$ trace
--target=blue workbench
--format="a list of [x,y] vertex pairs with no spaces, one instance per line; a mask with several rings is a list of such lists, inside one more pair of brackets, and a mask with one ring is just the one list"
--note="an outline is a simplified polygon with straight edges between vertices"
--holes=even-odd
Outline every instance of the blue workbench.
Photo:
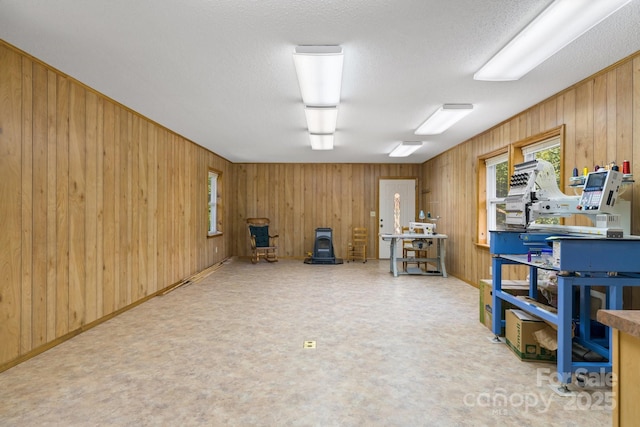
[[[591,372],[611,371],[612,347],[610,329],[606,328],[605,340],[591,338],[590,299],[592,285],[606,288],[606,308],[613,310],[622,309],[623,288],[627,286],[640,286],[640,238],[633,236],[622,239],[609,239],[601,237],[586,237],[539,232],[507,231],[491,231],[490,250],[492,255],[493,283],[493,316],[492,331],[496,336],[501,335],[505,322],[501,315],[502,302],[506,301],[556,326],[558,333],[557,368],[558,380],[565,385],[571,383],[572,373],[579,369]],[[557,271],[558,290],[557,313],[501,291],[502,265],[527,265],[530,272],[530,297],[536,299],[538,268]],[[572,361],[572,341],[603,356],[608,361],[602,362]],[[543,248],[553,248],[553,259],[543,263],[535,255],[532,259],[528,254],[538,252]],[[578,320],[579,326],[576,337],[572,339],[572,324],[574,319]],[[576,291],[579,296],[579,310],[574,303]]]

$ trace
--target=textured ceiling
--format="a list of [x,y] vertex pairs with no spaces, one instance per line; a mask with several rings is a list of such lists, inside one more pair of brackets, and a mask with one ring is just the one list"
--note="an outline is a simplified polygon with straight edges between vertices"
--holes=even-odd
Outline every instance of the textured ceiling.
[[[640,49],[640,0],[633,1],[517,82],[474,82],[472,75],[547,5],[551,0],[204,0],[55,0],[0,0],[0,38],[10,43],[123,104],[233,162],[420,163],[481,132]],[[292,55],[294,47],[301,44],[340,44],[345,54],[342,93],[334,151],[311,151]],[[475,103],[476,111],[441,136],[418,137],[412,132],[442,103]],[[425,140],[424,147],[408,158],[390,158],[387,153],[402,140]]]

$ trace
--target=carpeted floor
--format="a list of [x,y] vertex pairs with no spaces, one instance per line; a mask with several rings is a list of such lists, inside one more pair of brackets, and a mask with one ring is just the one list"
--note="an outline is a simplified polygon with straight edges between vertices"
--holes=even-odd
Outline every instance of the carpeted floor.
[[[539,426],[561,425],[598,426],[611,425],[610,389],[579,389],[570,397],[561,397],[551,390],[556,365],[520,362],[504,344],[491,344],[491,332],[478,322],[478,290],[454,278],[415,276],[391,277],[387,261],[333,265],[309,265],[295,259],[252,265],[248,260],[234,259],[203,280],[149,301],[22,364],[0,374],[0,426],[204,425],[209,426],[478,426],[490,425]],[[315,341],[316,348],[304,348],[305,341]]]

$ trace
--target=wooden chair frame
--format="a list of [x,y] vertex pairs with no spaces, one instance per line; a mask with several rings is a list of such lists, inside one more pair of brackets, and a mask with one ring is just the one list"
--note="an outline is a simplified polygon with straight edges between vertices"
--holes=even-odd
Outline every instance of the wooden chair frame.
[[277,253],[277,238],[280,237],[276,234],[274,235],[268,234],[268,239],[269,243],[268,246],[257,246],[256,241],[256,236],[251,233],[251,226],[256,227],[268,227],[270,223],[269,218],[247,218],[247,227],[249,234],[251,252],[251,261],[255,264],[262,258],[269,262],[278,262]]
[[367,259],[366,249],[367,245],[368,235],[367,228],[361,227],[354,227],[352,231],[352,240],[349,244],[347,250],[347,262],[351,261],[360,260],[364,263],[366,263]]

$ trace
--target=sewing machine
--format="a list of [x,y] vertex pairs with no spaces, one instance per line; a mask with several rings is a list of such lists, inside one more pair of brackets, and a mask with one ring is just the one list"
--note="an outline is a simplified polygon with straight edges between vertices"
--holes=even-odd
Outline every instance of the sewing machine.
[[433,223],[410,222],[409,223],[409,232],[412,233],[431,235],[435,234],[436,225],[437,224]]
[[[614,238],[620,238],[630,233],[630,203],[618,198],[623,175],[618,171],[601,169],[587,174],[581,196],[567,196],[559,190],[553,165],[545,160],[538,159],[516,165],[510,180],[510,188],[506,200],[506,223],[510,228],[541,229],[581,235],[598,235]],[[568,217],[577,214],[585,215],[591,220],[592,226],[570,226],[535,223],[539,218],[560,217]]]

